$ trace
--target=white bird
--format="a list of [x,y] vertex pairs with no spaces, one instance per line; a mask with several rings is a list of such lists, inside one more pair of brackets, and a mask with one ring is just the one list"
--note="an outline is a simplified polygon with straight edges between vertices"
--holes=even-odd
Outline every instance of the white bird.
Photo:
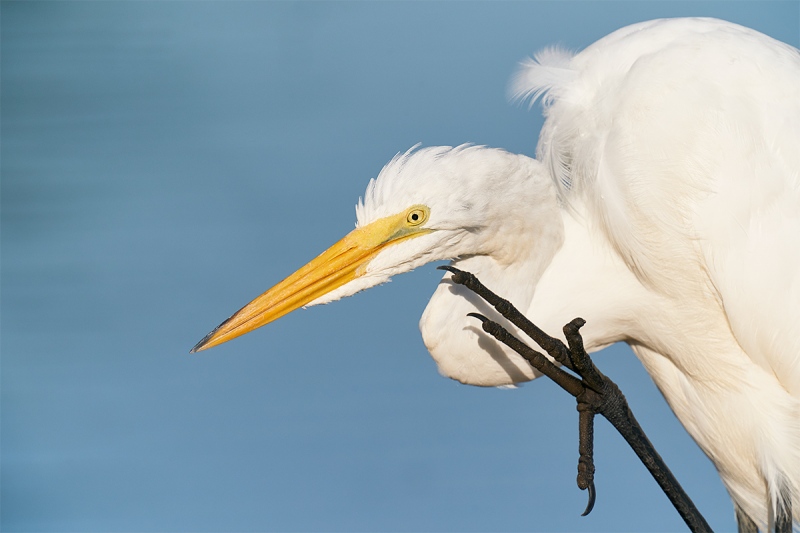
[[[357,228],[310,263],[240,310],[200,342],[194,351],[220,344],[303,306],[326,303],[376,285],[431,261],[444,260],[473,273],[490,289],[507,298],[543,329],[553,335],[577,315],[588,321],[582,331],[587,349],[594,351],[621,340],[629,343],[685,428],[714,463],[737,508],[764,530],[772,524],[779,509],[790,504],[795,522],[800,513],[800,51],[750,29],[714,19],[673,19],[643,22],[616,31],[576,55],[551,47],[524,63],[510,86],[516,99],[543,97],[546,120],[540,135],[536,159],[479,146],[439,147],[408,150],[387,163],[356,208]],[[511,385],[538,377],[526,361],[486,335],[467,313],[477,311],[511,327],[468,290],[451,282],[446,274],[419,321],[422,336],[441,373],[463,383],[484,386]]]

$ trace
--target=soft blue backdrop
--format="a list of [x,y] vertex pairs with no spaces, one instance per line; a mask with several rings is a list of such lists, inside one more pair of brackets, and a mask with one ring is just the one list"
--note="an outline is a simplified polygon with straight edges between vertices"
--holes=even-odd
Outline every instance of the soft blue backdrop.
[[[799,2],[516,2],[512,3],[2,2],[2,529],[7,531],[355,531],[682,530],[680,518],[623,442],[603,420],[597,427],[598,502],[591,516],[580,518],[587,496],[576,488],[577,424],[574,401],[543,380],[512,391],[466,387],[438,376],[415,325],[441,274],[430,266],[343,302],[299,312],[222,347],[192,357],[186,352],[214,325],[353,228],[353,204],[367,183],[394,154],[411,146],[474,142],[532,154],[541,121],[537,107],[531,112],[506,104],[505,84],[517,61],[548,43],[581,48],[623,25],[652,18],[693,15],[714,16],[745,24],[796,46],[800,44]],[[595,359],[622,387],[648,433],[714,528],[734,529],[732,508],[713,468],[682,429],[631,352],[615,346]]]

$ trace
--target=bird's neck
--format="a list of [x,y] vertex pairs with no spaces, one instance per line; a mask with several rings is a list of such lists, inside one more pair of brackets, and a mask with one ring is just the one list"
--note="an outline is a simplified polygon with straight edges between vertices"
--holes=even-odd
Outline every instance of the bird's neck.
[[[504,177],[502,189],[489,190],[504,201],[487,203],[482,219],[492,221],[463,241],[466,252],[453,262],[457,267],[474,273],[492,290],[510,301],[521,310],[527,310],[537,288],[537,284],[565,243],[564,211],[559,205],[555,187],[546,169],[540,162],[522,155],[515,155],[514,176]],[[511,157],[506,152],[497,151],[496,156],[502,160]]]

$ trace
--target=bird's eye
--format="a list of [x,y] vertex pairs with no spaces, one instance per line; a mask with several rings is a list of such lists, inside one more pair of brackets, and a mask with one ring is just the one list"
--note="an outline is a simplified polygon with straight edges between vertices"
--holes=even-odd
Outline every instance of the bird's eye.
[[409,211],[407,215],[407,221],[409,225],[416,226],[421,224],[427,220],[428,215],[427,210],[421,208],[414,208]]

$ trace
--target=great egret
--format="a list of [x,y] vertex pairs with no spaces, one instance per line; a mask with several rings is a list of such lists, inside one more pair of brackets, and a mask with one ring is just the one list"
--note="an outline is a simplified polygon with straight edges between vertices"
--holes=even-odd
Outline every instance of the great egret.
[[[576,315],[585,318],[584,341],[591,351],[621,340],[630,344],[684,426],[716,466],[738,510],[764,529],[787,509],[800,521],[800,112],[800,52],[751,29],[711,18],[646,21],[618,30],[575,55],[552,47],[524,63],[511,84],[514,98],[543,98],[546,120],[540,136],[536,160],[497,149],[469,145],[412,149],[393,158],[370,184],[356,208],[357,228],[315,259],[237,312],[200,342],[193,351],[215,346],[267,323],[299,307],[327,303],[381,283],[433,260],[446,260],[473,273],[552,335]],[[521,357],[495,342],[466,313],[477,311],[502,322],[482,301],[444,276],[422,316],[420,328],[426,345],[444,375],[464,383],[483,386],[509,385],[538,377]]]

